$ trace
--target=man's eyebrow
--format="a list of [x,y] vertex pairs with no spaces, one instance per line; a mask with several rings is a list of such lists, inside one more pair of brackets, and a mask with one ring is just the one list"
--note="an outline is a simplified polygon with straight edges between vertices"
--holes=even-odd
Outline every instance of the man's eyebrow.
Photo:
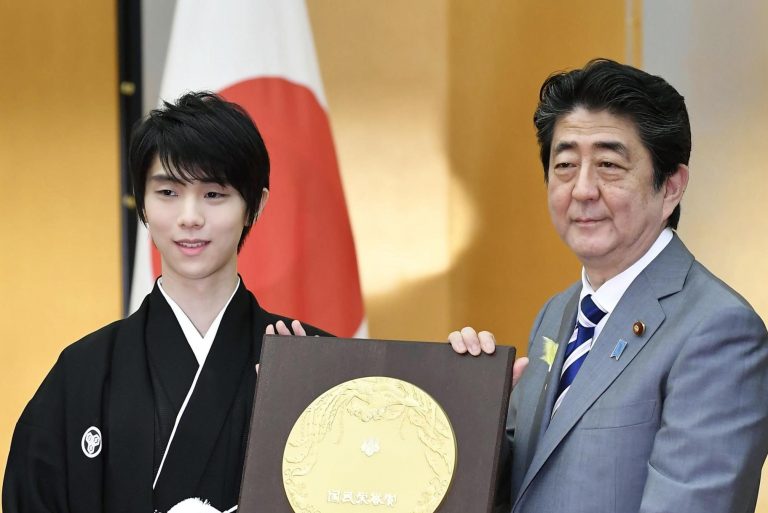
[[168,183],[181,184],[184,182],[178,178],[165,174],[154,174],[149,177],[149,180],[156,183]]
[[576,145],[574,142],[566,141],[560,141],[555,147],[552,154],[556,155],[564,151],[570,150],[576,147]]
[[626,159],[629,159],[630,154],[629,150],[626,145],[620,142],[616,141],[597,141],[593,146],[599,149],[605,149],[619,154]]
[[195,181],[206,184],[214,184],[223,186],[227,186],[215,178],[209,177],[198,180],[193,180],[189,181],[173,176],[165,174],[155,174],[148,177],[152,182],[159,183],[172,183],[176,184],[185,185]]

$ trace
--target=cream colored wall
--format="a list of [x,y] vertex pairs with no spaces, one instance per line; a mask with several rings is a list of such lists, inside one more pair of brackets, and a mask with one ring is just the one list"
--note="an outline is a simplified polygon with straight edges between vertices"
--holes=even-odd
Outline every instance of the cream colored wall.
[[[661,0],[645,0],[645,51],[647,68],[668,78],[685,95],[691,118],[693,143],[689,186],[683,201],[679,234],[701,262],[744,296],[764,319],[768,318],[768,219],[765,199],[768,195],[768,182],[762,148],[768,138],[768,65],[768,35],[764,29],[768,24],[768,4],[762,1],[726,3],[715,0],[682,0],[674,4]],[[768,513],[768,465],[763,470],[763,484],[758,501],[758,511]]]
[[443,340],[450,330],[468,324],[494,330],[501,341],[523,348],[534,314],[547,297],[579,276],[576,262],[551,229],[545,207],[545,193],[531,119],[541,81],[553,70],[581,65],[596,54],[625,60],[627,40],[634,41],[634,10],[625,13],[626,4],[610,0],[593,2],[590,11],[571,1],[539,2],[535,1],[403,0],[308,0],[357,247],[371,335],[376,337]]
[[[451,4],[449,32],[450,56],[448,147],[453,176],[468,197],[475,222],[467,244],[452,237],[453,264],[448,275],[451,293],[450,324],[454,326],[468,324],[492,330],[500,341],[525,350],[530,327],[538,310],[551,295],[578,279],[579,265],[552,229],[546,207],[546,193],[532,119],[542,81],[555,70],[580,66],[597,55],[621,60],[625,59],[626,23],[625,3],[612,1],[594,1],[588,11],[577,1],[500,1],[484,3],[486,9],[477,9],[477,2],[454,0]],[[453,209],[447,215],[456,223],[463,222],[463,212]]]
[[447,333],[450,289],[444,274],[451,265],[448,212],[451,180],[445,139],[447,110],[448,44],[446,34],[449,10],[445,0],[387,1],[309,0],[308,4],[324,81],[347,200],[354,232],[371,336],[394,338],[435,338]]
[[21,411],[64,346],[120,315],[119,237],[118,182],[119,177],[115,15],[114,3],[94,0],[63,2],[47,0],[36,2],[0,2],[0,226],[0,332],[2,336],[0,344],[0,472],[4,467],[12,430]]
[[[659,5],[658,12],[649,21],[655,34],[670,33],[660,42],[648,42],[649,67],[671,78],[684,95],[691,115],[693,146],[690,183],[683,204],[680,232],[700,260],[750,301],[763,318],[768,318],[768,215],[765,202],[768,195],[768,182],[762,147],[768,137],[768,64],[768,2],[742,2],[731,5],[714,0],[686,0],[684,10],[670,14],[666,5]],[[677,32],[669,32],[671,23],[678,27]]]

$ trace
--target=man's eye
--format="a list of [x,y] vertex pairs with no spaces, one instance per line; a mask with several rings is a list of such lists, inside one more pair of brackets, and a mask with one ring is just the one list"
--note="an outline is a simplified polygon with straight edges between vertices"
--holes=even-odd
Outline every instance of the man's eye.
[[607,168],[619,168],[619,166],[612,162],[604,161],[600,163],[600,167]]
[[559,162],[554,165],[554,169],[557,171],[568,171],[573,169],[577,166],[574,163],[570,162]]
[[205,194],[205,198],[214,199],[222,198],[226,196],[225,194],[218,192],[212,191],[210,191]]
[[158,190],[157,193],[162,196],[174,196],[176,195],[174,191],[169,189],[160,189],[162,190]]

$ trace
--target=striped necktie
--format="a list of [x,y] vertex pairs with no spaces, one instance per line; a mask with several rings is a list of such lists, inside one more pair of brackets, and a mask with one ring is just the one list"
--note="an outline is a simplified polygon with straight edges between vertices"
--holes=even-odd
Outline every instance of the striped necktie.
[[552,410],[552,416],[557,411],[591,348],[596,325],[608,313],[599,308],[592,299],[592,295],[586,295],[581,301],[575,329],[565,351],[565,360],[562,368],[557,397]]

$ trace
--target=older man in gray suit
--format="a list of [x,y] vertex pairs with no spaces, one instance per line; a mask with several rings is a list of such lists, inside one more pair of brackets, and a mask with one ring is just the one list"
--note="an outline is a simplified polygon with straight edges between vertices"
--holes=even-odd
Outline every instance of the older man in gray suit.
[[[553,75],[542,86],[539,105],[534,117],[545,175],[550,215],[557,232],[583,265],[581,280],[546,303],[535,320],[529,342],[528,357],[516,361],[514,375],[519,379],[512,396],[508,424],[509,441],[512,449],[511,498],[513,513],[729,513],[754,512],[762,465],[768,450],[768,336],[763,322],[744,299],[696,261],[676,234],[681,199],[687,184],[691,141],[688,117],[683,98],[663,79],[612,61],[596,60],[579,70]],[[493,334],[466,328],[449,336],[455,351],[476,354],[494,351]]]

